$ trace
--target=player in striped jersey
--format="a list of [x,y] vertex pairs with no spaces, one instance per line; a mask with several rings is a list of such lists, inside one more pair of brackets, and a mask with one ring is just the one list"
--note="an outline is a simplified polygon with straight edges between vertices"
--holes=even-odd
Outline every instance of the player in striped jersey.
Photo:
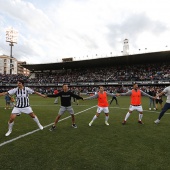
[[14,123],[14,119],[16,118],[17,114],[25,113],[26,114],[30,115],[37,124],[40,129],[43,130],[43,126],[40,123],[38,118],[33,112],[32,108],[30,107],[29,100],[29,94],[33,94],[33,93],[38,95],[42,97],[46,97],[46,96],[39,93],[28,87],[25,87],[24,85],[24,81],[22,80],[18,80],[17,85],[17,87],[8,91],[9,92],[0,93],[0,96],[7,95],[5,94],[14,95],[16,96],[16,104],[11,113],[10,118],[8,122],[8,131],[5,135],[5,136],[9,136],[11,134]]

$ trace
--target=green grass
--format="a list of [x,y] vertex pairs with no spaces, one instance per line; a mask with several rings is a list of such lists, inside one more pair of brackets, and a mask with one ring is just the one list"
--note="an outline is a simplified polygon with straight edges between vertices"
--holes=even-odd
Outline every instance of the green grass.
[[[6,144],[0,147],[0,169],[4,170],[8,169],[19,170],[79,170],[83,169],[94,170],[153,170],[166,170],[170,169],[169,161],[170,153],[170,139],[169,135],[170,123],[170,115],[166,114],[158,125],[153,124],[155,119],[157,119],[160,109],[157,111],[148,111],[149,98],[143,97],[143,103],[144,115],[143,119],[144,125],[137,124],[138,114],[135,110],[128,120],[126,126],[121,124],[128,110],[130,98],[128,97],[118,97],[120,107],[116,107],[115,100],[109,108],[110,112],[109,126],[104,125],[104,116],[103,112],[90,128],[88,124],[96,112],[96,107],[90,109],[75,116],[78,129],[71,128],[71,118],[66,119],[59,122],[55,131],[51,132],[49,130],[50,126],[24,137]],[[7,131],[7,124],[11,110],[4,110],[3,104],[5,104],[4,98],[2,96],[0,99],[1,106],[0,123],[0,145],[4,142],[17,138],[17,137],[33,131],[38,128],[35,122],[27,115],[23,114],[19,117],[16,118],[12,134],[8,137],[3,136]],[[49,98],[45,99],[32,95],[30,98],[31,104],[34,111],[43,126],[50,125],[54,120],[57,115],[60,106],[53,104],[54,98]],[[72,104],[76,114],[97,104],[96,98],[94,100],[85,101],[81,101],[79,106]],[[66,113],[60,118],[62,119],[70,115]]]

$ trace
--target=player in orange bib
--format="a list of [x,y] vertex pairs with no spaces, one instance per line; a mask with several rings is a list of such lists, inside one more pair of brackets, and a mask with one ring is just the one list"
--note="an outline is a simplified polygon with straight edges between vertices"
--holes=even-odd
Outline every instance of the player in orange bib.
[[83,99],[86,100],[98,98],[98,103],[97,112],[95,116],[93,118],[89,124],[90,127],[94,121],[95,120],[97,119],[102,111],[105,113],[105,124],[108,125],[109,125],[108,121],[109,117],[109,113],[108,104],[109,106],[107,99],[107,95],[112,96],[112,97],[117,95],[109,93],[105,91],[104,92],[104,87],[102,86],[99,87],[99,92],[97,93],[93,96],[85,98]]
[[131,101],[128,113],[127,113],[123,122],[121,123],[124,125],[125,125],[127,120],[132,112],[135,110],[137,110],[139,112],[139,116],[138,123],[143,124],[142,120],[143,114],[143,109],[141,103],[141,97],[142,95],[155,99],[155,97],[151,96],[148,94],[139,89],[138,88],[138,84],[136,83],[133,84],[133,89],[128,91],[127,93],[120,93],[116,95],[121,96],[130,95],[131,97]]

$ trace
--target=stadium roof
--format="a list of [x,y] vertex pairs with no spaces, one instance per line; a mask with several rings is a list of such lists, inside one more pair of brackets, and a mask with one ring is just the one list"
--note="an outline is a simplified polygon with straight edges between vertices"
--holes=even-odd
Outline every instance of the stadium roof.
[[33,72],[34,71],[56,70],[67,69],[86,68],[90,68],[95,67],[93,68],[100,67],[104,67],[118,65],[124,65],[139,64],[143,64],[147,63],[147,64],[151,63],[170,62],[170,51],[160,51],[162,52],[146,53],[131,55],[121,56],[102,58],[88,60],[84,60],[67,62],[54,63],[38,64],[31,64],[21,65],[24,67],[28,69]]

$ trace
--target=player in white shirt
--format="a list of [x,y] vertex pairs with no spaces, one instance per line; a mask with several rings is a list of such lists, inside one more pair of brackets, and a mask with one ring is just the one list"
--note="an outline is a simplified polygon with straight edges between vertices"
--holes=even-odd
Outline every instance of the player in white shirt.
[[154,121],[157,125],[160,121],[160,120],[163,116],[165,112],[169,109],[170,109],[170,86],[166,87],[161,93],[157,94],[157,96],[162,96],[164,93],[167,97],[167,99],[165,104],[163,108],[162,109],[162,110],[159,115],[158,119]]
[[26,87],[24,87],[24,81],[22,80],[18,80],[17,85],[18,87],[15,88],[10,90],[7,92],[0,93],[0,96],[7,95],[5,94],[14,95],[16,96],[16,104],[11,113],[10,118],[8,122],[8,131],[5,135],[5,136],[9,136],[11,134],[14,123],[14,121],[17,115],[23,113],[30,115],[37,124],[40,129],[43,130],[43,127],[40,123],[37,116],[34,114],[32,109],[29,104],[29,94],[33,94],[33,93],[38,95],[42,97],[46,97],[46,96],[34,91],[33,89]]

